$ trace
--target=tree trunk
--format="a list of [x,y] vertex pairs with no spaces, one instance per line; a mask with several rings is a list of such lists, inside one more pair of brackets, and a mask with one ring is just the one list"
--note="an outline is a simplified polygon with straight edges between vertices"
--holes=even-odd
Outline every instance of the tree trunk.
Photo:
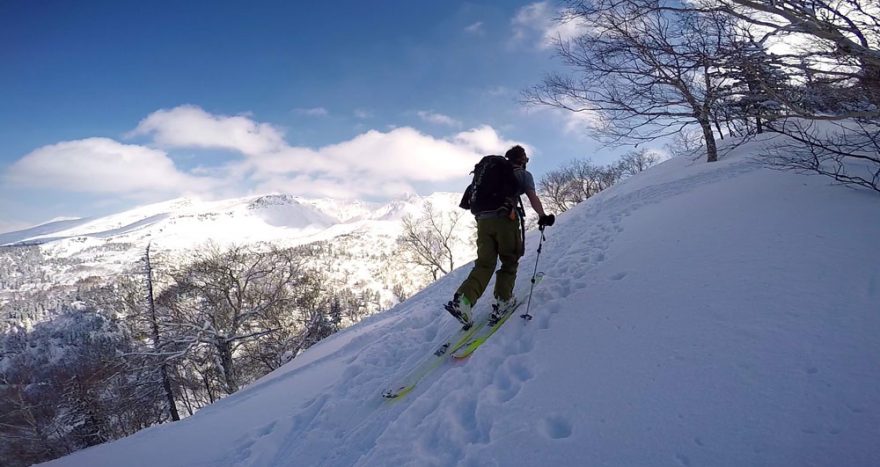
[[167,366],[164,362],[160,368],[160,372],[163,383],[163,387],[167,400],[172,421],[179,421],[180,417],[176,405],[174,398],[170,381],[167,370]]
[[204,385],[209,398],[209,403],[214,403],[216,399],[209,379],[208,375],[203,372],[201,372]]
[[[150,250],[151,244],[147,245],[145,259],[147,282],[148,302],[155,350],[159,351],[160,343],[160,335],[155,307]],[[167,370],[167,364],[163,361],[160,367],[160,372],[163,388],[167,402],[172,421],[178,421],[180,420]]]
[[232,351],[230,343],[220,338],[218,338],[216,346],[218,351],[223,372],[227,393],[232,394],[238,391],[238,387],[234,370],[234,363],[232,357]]
[[723,132],[721,128],[718,120],[716,116],[714,119],[714,121],[715,125],[718,132],[721,140],[724,140]]
[[701,126],[706,144],[707,156],[707,162],[713,162],[717,161],[717,148],[716,143],[710,121],[706,118],[700,118],[699,122]]

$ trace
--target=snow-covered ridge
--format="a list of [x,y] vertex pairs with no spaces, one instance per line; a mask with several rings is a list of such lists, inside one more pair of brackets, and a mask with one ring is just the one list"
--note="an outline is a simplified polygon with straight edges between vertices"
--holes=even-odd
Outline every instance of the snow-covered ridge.
[[[214,224],[245,223],[225,236],[241,238],[245,242],[252,238],[261,236],[258,231],[265,228],[264,223],[284,231],[274,233],[281,237],[297,236],[333,226],[367,220],[398,220],[405,214],[418,215],[426,201],[443,210],[454,207],[459,195],[452,193],[436,193],[426,197],[414,195],[382,204],[354,200],[308,199],[286,194],[270,194],[216,201],[201,201],[184,198],[148,205],[100,218],[74,219],[51,222],[23,230],[0,234],[0,245],[51,243],[74,237],[95,237],[104,238],[121,237],[138,230],[155,237],[167,229],[172,230],[159,237],[171,237],[175,235],[204,237],[203,233],[210,231],[218,239],[224,237],[223,232],[216,232]],[[175,246],[182,246],[185,242],[171,243]]]
[[[404,399],[388,404],[379,394],[440,345],[456,325],[439,307],[469,271],[466,265],[389,312],[377,315],[316,345],[284,367],[184,421],[152,428],[121,440],[77,452],[49,465],[277,466],[492,465],[732,466],[880,466],[880,367],[872,356],[880,355],[880,268],[878,195],[833,185],[827,179],[767,170],[750,158],[761,142],[743,146],[713,165],[684,159],[670,160],[607,190],[558,218],[557,225],[548,230],[539,266],[547,275],[534,297],[531,323],[513,319],[464,364],[440,366]],[[518,290],[525,291],[536,257],[537,234],[532,233],[520,268]],[[486,300],[477,303],[476,313],[487,313]]]
[[[410,294],[426,285],[425,272],[395,259],[396,240],[402,231],[401,217],[408,214],[419,216],[428,202],[438,211],[465,213],[457,208],[458,193],[438,193],[427,196],[412,196],[383,204],[331,199],[309,199],[277,193],[215,201],[205,201],[183,198],[147,205],[104,217],[55,222],[16,232],[0,235],[0,245],[38,245],[48,264],[43,268],[51,278],[51,285],[69,285],[88,277],[109,278],[113,275],[138,268],[147,244],[151,244],[154,252],[178,253],[203,247],[208,241],[221,246],[267,243],[290,247],[322,241],[332,242],[346,255],[328,265],[316,265],[356,290],[370,290],[380,294],[383,304],[389,306],[396,301],[392,289],[397,284]],[[470,260],[474,248],[466,241],[459,243],[456,252],[459,263]],[[17,290],[5,290],[0,287],[0,302]],[[462,229],[462,238],[468,234]]]

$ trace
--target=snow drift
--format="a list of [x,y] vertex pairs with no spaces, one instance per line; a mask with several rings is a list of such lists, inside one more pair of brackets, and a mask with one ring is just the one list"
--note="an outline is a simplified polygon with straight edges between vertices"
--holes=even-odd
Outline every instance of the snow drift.
[[[456,326],[441,308],[470,267],[459,269],[397,307],[325,340],[286,366],[186,420],[145,430],[131,437],[82,451],[48,464],[55,466],[481,465],[698,465],[729,466],[880,465],[880,247],[880,200],[876,193],[833,185],[825,178],[767,170],[749,157],[757,143],[751,143],[714,164],[677,158],[637,175],[559,217],[556,226],[548,230],[540,267],[547,275],[532,301],[533,322],[513,319],[464,364],[444,364],[401,401],[385,402],[380,393],[439,345]],[[535,261],[536,232],[531,233],[520,270],[518,289],[526,288]],[[477,313],[488,313],[488,298],[477,304]]]

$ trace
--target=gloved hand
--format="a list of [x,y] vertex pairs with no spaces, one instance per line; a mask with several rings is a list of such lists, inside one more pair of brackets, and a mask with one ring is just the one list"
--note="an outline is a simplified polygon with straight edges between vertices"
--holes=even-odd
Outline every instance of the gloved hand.
[[555,223],[555,215],[551,214],[547,215],[544,215],[539,217],[538,224],[540,227],[551,226]]

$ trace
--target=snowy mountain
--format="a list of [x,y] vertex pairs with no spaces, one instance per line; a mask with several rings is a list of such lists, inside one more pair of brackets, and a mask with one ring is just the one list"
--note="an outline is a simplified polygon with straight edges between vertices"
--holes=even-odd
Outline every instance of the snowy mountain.
[[[457,327],[438,305],[449,297],[470,267],[462,267],[406,302],[321,342],[287,365],[182,422],[161,426],[48,463],[54,466],[164,465],[168,466],[401,465],[696,465],[727,466],[880,465],[880,367],[875,356],[880,355],[880,249],[880,200],[875,193],[831,185],[828,179],[768,170],[747,156],[759,143],[749,143],[715,164],[673,159],[617,185],[559,217],[557,225],[548,230],[539,269],[547,273],[532,302],[533,322],[513,319],[465,363],[441,365],[404,398],[390,403],[379,397],[383,390],[429,355]],[[518,293],[527,290],[538,238],[533,232],[519,274]],[[476,306],[477,313],[488,313],[485,299]]]
[[[409,294],[419,290],[428,282],[423,271],[402,264],[396,253],[396,240],[402,231],[401,219],[406,215],[419,216],[429,202],[437,212],[465,215],[457,206],[460,193],[437,193],[426,197],[414,196],[384,204],[324,199],[306,199],[283,194],[264,195],[210,202],[183,198],[141,207],[101,218],[57,221],[20,231],[0,235],[0,245],[38,245],[44,260],[40,271],[44,284],[28,284],[26,279],[19,280],[15,289],[5,289],[0,279],[0,305],[4,296],[28,287],[70,285],[87,278],[108,277],[138,268],[147,244],[152,244],[152,251],[181,255],[189,249],[202,247],[209,241],[222,246],[266,242],[288,247],[320,242],[332,242],[347,253],[344,257],[334,258],[332,274],[357,289],[370,289],[380,294],[384,303],[389,306],[395,302],[391,289],[394,284],[400,284]],[[463,228],[454,253],[459,264],[473,258],[473,248],[469,241],[467,228]]]

